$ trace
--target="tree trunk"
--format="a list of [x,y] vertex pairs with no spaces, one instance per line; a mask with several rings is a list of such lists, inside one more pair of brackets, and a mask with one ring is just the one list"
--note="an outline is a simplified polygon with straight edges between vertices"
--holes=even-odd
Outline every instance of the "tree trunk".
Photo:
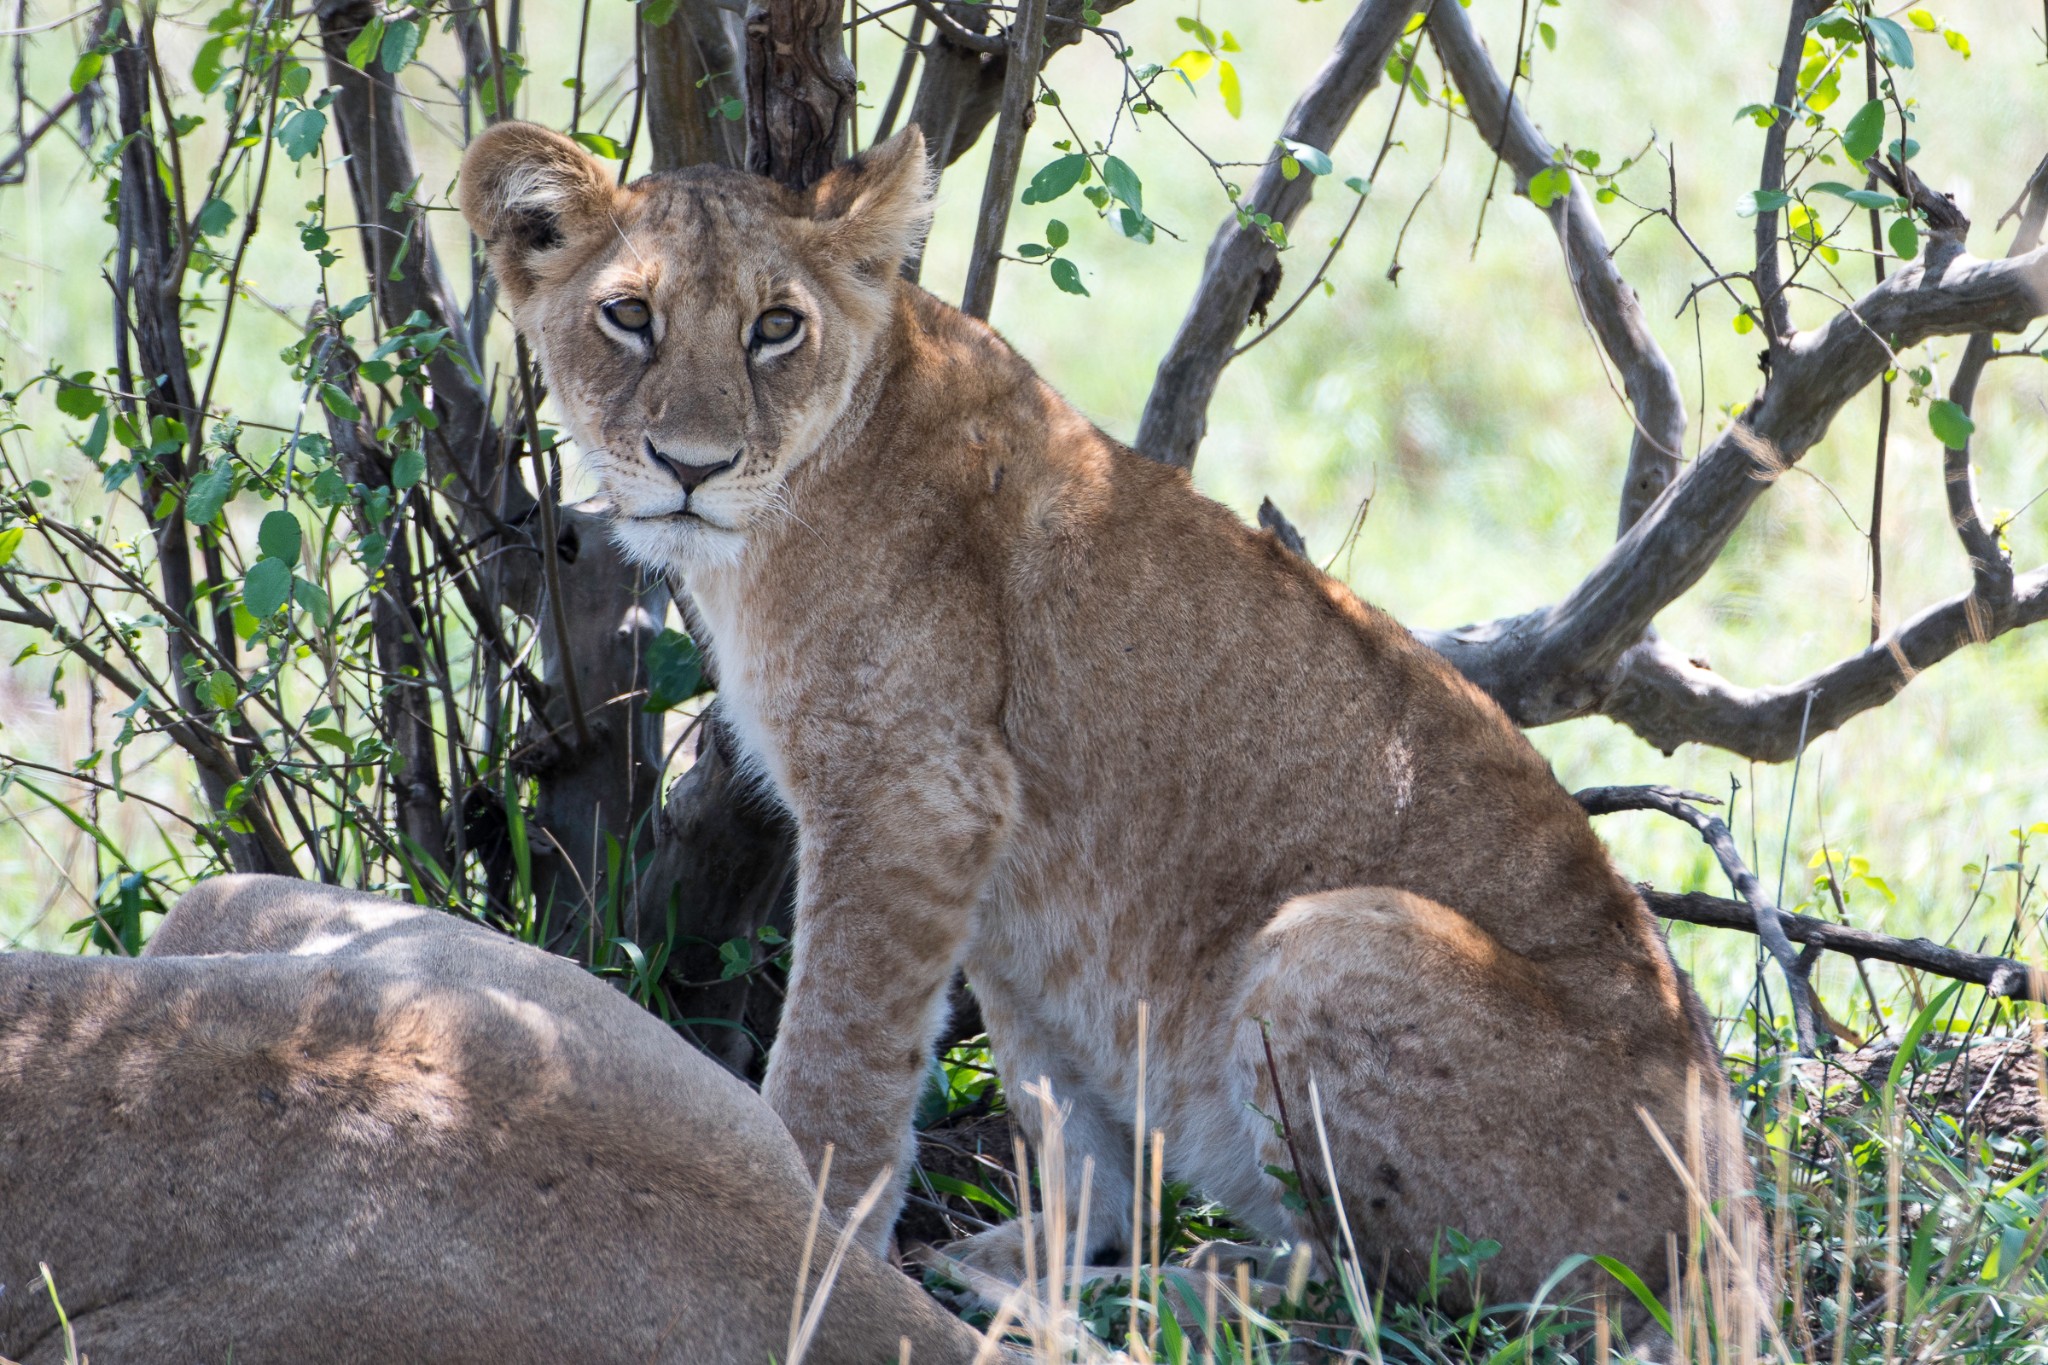
[[748,11],[746,23],[747,168],[799,191],[808,187],[844,158],[847,151],[847,127],[857,94],[855,74],[841,42],[842,0],[757,0]]

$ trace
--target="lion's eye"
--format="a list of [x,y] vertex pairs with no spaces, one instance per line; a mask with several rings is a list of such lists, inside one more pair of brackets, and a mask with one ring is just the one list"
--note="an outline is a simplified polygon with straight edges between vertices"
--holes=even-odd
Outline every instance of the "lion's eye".
[[766,311],[757,318],[753,331],[753,344],[757,346],[777,344],[788,340],[796,334],[802,324],[802,316],[787,307],[776,307]]
[[650,306],[643,300],[632,298],[622,298],[607,302],[602,307],[603,314],[610,322],[624,330],[636,333],[646,331],[651,324],[652,315]]

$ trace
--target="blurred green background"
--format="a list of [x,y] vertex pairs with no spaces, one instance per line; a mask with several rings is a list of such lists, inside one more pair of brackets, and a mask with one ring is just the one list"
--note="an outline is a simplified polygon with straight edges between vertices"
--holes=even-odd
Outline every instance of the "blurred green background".
[[[1313,557],[1406,623],[1441,627],[1529,609],[1567,592],[1609,545],[1631,423],[1575,310],[1550,227],[1502,175],[1478,232],[1494,158],[1455,111],[1409,98],[1365,210],[1322,295],[1225,373],[1195,475],[1202,488],[1248,517],[1269,494],[1303,530]],[[1656,781],[1739,798],[1731,820],[1769,887],[1785,861],[1785,903],[1810,901],[1816,852],[1860,856],[1880,883],[1852,886],[1851,918],[1891,933],[1996,945],[2015,922],[2015,832],[2048,818],[2048,633],[2036,630],[1958,654],[1920,678],[1894,702],[1812,745],[1799,778],[1693,746],[1667,757],[1598,718],[1532,732],[1567,786]],[[1655,146],[1619,183],[1637,202],[1661,205],[1674,184],[1679,218],[1720,271],[1749,267],[1752,224],[1733,205],[1754,183],[1764,135],[1739,107],[1768,99],[1784,25],[1782,4],[1568,2],[1541,7],[1556,44],[1531,47],[1529,106],[1551,142],[1600,152],[1604,168]],[[1143,177],[1147,210],[1163,229],[1151,246],[1124,240],[1078,196],[1012,213],[1011,244],[1042,239],[1046,217],[1068,222],[1087,297],[1062,293],[1042,269],[1006,264],[992,321],[1067,395],[1112,434],[1128,439],[1227,203],[1205,159],[1159,118],[1124,114],[1110,147]],[[1785,683],[1864,646],[1869,627],[1867,542],[1877,398],[1872,390],[1758,507],[1710,576],[1658,622],[1667,637],[1742,683]],[[1972,215],[1977,254],[2002,255],[2008,235],[1992,226],[2048,147],[2048,56],[2041,7],[2012,0],[1934,6],[1937,21],[1967,36],[1969,56],[1920,29],[1906,91],[1916,102],[1920,173]],[[0,190],[0,383],[13,389],[54,362],[69,370],[101,364],[110,331],[103,194],[78,148],[53,135],[30,156],[26,183]],[[1107,17],[1142,66],[1193,47],[1182,17],[1234,35],[1244,107],[1232,118],[1210,72],[1193,89],[1157,87],[1176,124],[1220,162],[1258,162],[1351,12],[1341,0],[1141,0]],[[289,225],[324,191],[342,260],[327,287],[337,300],[362,291],[342,167],[278,163],[247,272],[251,290],[219,396],[246,417],[290,426],[301,397],[273,357],[297,336],[321,282]],[[1687,393],[1697,443],[1755,392],[1757,342],[1734,332],[1725,294],[1677,317],[1688,290],[1711,273],[1667,224],[1616,201],[1601,220]],[[2007,532],[2021,570],[2047,558],[2048,365],[2018,358],[1991,366],[1976,405],[1980,494],[1994,517],[2025,508]],[[1945,519],[1938,445],[1900,387],[1884,515],[1888,621],[1966,588],[1967,566]],[[0,941],[53,947],[93,893],[92,850],[81,833],[19,786],[0,797]],[[49,661],[29,659],[0,676],[0,751],[64,764],[95,749],[105,719],[72,669],[54,706]],[[1304,285],[1355,198],[1340,182],[1368,172],[1394,102],[1382,87],[1331,153],[1337,167],[1294,232],[1280,305]],[[1606,817],[1599,828],[1630,875],[1675,889],[1727,890],[1691,831],[1651,814]],[[566,123],[578,7],[528,3],[523,117]],[[633,10],[622,0],[594,0],[585,123],[625,140]],[[1107,142],[1124,73],[1099,39],[1059,54],[1047,75],[1084,138]],[[924,283],[957,298],[981,193],[982,149],[945,175]],[[427,201],[447,206],[460,147],[451,96],[417,65],[406,72]],[[105,501],[44,388],[21,401],[31,462],[84,512]],[[1737,1006],[1752,974],[1751,939],[1678,925],[1673,941],[1718,1008]],[[60,97],[78,51],[81,20],[32,39],[27,84],[46,103]],[[867,128],[896,67],[901,10],[859,28]],[[188,72],[213,6],[160,18],[168,69]],[[132,788],[176,805],[194,799],[189,769],[173,754],[130,775]],[[1513,51],[1520,0],[1475,0],[1470,11],[1504,69]],[[161,840],[150,812],[133,803],[99,812],[118,838]],[[1066,129],[1043,107],[1024,162],[1027,177]],[[467,291],[460,220],[438,219],[444,258]],[[1869,287],[1869,258],[1844,251],[1838,290]],[[1837,305],[1811,292],[1794,296],[1795,320],[1814,325]],[[1963,348],[1959,338],[1916,356],[1945,377]],[[1820,982],[1838,1006],[1854,975],[1827,959]],[[452,40],[436,30],[421,57],[456,72]],[[1860,74],[1848,82],[1838,119],[1861,102]],[[2045,955],[2037,918],[2027,924],[2026,956]],[[1397,287],[1387,272],[1409,211]],[[1426,47],[1422,68],[1433,92],[1442,76]],[[1,659],[21,643],[0,627]]]

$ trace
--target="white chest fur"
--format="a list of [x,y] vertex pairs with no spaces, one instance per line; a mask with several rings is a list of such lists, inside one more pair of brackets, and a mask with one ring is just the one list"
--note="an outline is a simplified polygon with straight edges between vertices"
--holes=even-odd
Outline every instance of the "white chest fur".
[[757,612],[748,608],[744,565],[708,565],[688,572],[685,582],[707,640],[698,641],[709,652],[717,672],[719,704],[723,718],[738,743],[737,766],[772,785],[786,801],[789,790],[789,776],[775,719],[789,712],[793,689],[791,670],[777,657],[771,634]]

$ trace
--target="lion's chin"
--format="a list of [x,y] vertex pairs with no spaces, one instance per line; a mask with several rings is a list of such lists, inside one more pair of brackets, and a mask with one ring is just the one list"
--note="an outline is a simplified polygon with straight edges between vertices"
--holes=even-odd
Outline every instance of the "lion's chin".
[[663,572],[685,572],[698,567],[731,562],[739,557],[747,543],[742,533],[692,514],[639,517],[614,514],[609,523],[611,537],[628,559],[647,569]]

